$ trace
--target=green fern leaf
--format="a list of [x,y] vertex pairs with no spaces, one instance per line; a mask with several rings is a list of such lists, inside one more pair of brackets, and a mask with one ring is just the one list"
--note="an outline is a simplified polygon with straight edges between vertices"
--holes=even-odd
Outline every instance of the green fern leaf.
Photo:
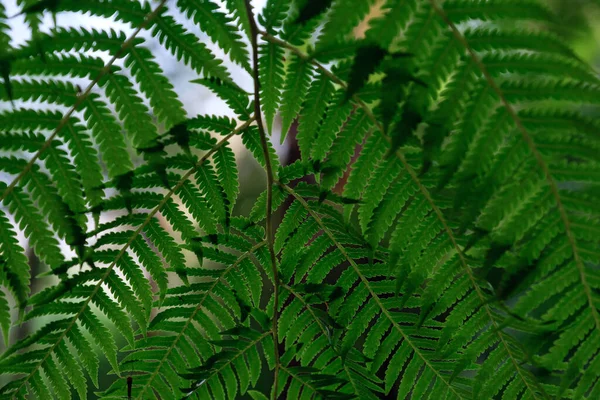
[[[249,127],[242,132],[242,140],[245,147],[253,154],[254,158],[258,161],[260,165],[264,167],[266,165],[264,156],[261,145],[260,140],[258,129],[254,127]],[[271,163],[273,170],[276,171],[279,167],[279,160],[275,150],[270,142],[268,144],[268,150]]]
[[268,33],[273,34],[275,29],[279,28],[286,17],[288,11],[290,7],[290,2],[287,0],[268,0],[262,13],[258,18],[260,22],[265,28]]
[[554,20],[554,16],[547,7],[534,0],[530,0],[519,2],[512,0],[495,0],[489,3],[480,1],[472,2],[465,0],[453,0],[444,5],[444,10],[453,23],[455,23],[462,20],[476,18],[487,20],[505,19],[510,18],[514,20],[523,19],[550,21]]
[[332,6],[322,33],[316,46],[318,51],[321,46],[326,45],[332,42],[339,42],[346,38],[352,31],[366,16],[369,12],[371,7],[374,2],[370,0],[365,0],[355,3],[340,1],[335,1]]
[[393,0],[388,0],[382,7],[381,13],[379,17],[372,19],[369,23],[369,28],[365,34],[367,39],[371,42],[379,44],[382,49],[389,50],[398,32],[405,28],[413,15],[417,6],[418,2],[414,0],[399,1]]
[[169,266],[171,270],[175,271],[180,278],[185,282],[187,282],[187,277],[184,258],[177,243],[173,240],[167,232],[161,227],[157,221],[153,219],[148,222],[145,229],[146,233],[154,244],[161,252]]
[[[130,324],[130,322],[124,310],[119,308],[117,303],[111,299],[109,295],[104,290],[100,290],[95,294],[93,302],[96,307],[114,324],[117,329],[129,343],[133,343],[134,339],[133,330]],[[100,320],[97,325],[101,325]],[[115,357],[116,355],[116,345],[115,347]]]
[[373,214],[376,207],[382,200],[384,195],[388,190],[393,181],[398,178],[401,168],[395,159],[390,159],[380,163],[375,170],[365,190],[364,203],[359,206],[358,211],[360,224],[364,233],[366,233],[368,227],[371,223]]
[[116,357],[117,349],[115,342],[109,332],[99,321],[95,314],[88,310],[86,310],[81,315],[81,323],[87,330],[101,349],[103,353],[110,363],[111,367],[118,372],[118,366]]
[[[30,275],[28,263],[23,250],[16,240],[14,230],[3,210],[0,216],[0,233],[2,236],[0,247],[2,251],[0,261],[2,264],[2,269],[6,277],[3,279],[2,284],[7,285],[16,298],[18,302],[19,307],[23,307],[29,294],[29,287]],[[5,339],[9,331],[5,329],[5,325],[1,325]]]
[[323,74],[319,74],[313,82],[307,94],[300,116],[297,136],[298,142],[303,158],[308,159],[311,152],[311,146],[317,135],[319,125],[325,112],[324,111],[333,94],[333,87],[328,77]]
[[182,60],[189,65],[199,74],[203,74],[208,77],[214,77],[223,80],[229,80],[231,79],[229,74],[222,64],[206,46],[194,35],[187,31],[170,16],[162,14],[156,18],[156,25],[153,31],[153,36],[157,37],[163,46],[170,51],[178,60]]
[[313,72],[311,66],[303,59],[292,53],[290,62],[287,69],[285,83],[283,89],[281,103],[282,130],[281,139],[281,143],[283,143],[291,125],[296,118],[308,91],[311,78]]
[[119,134],[120,128],[104,104],[100,102],[96,96],[90,94],[85,101],[85,110],[84,115],[95,139],[99,146],[101,155],[103,160],[107,165],[109,176],[112,178],[123,175],[132,170],[133,166],[128,153],[126,151],[126,146],[122,136]]
[[249,71],[250,67],[248,60],[248,53],[242,43],[240,35],[233,29],[229,16],[218,11],[218,6],[211,2],[203,0],[178,0],[177,5],[186,15],[194,20],[200,27],[204,31],[225,51],[225,53],[230,55],[231,59]]
[[251,118],[251,105],[248,98],[248,94],[240,88],[236,84],[218,80],[218,79],[210,78],[212,79],[201,79],[193,80],[192,82],[201,84],[205,86],[226,102],[229,107],[243,120],[247,120]]
[[11,317],[10,308],[8,302],[4,293],[2,292],[0,295],[0,327],[2,330],[5,345],[8,345],[9,339],[9,335],[11,324]]
[[63,341],[57,348],[56,357],[64,372],[69,381],[73,383],[77,391],[78,395],[82,398],[87,395],[87,385],[82,370],[75,360],[71,357],[69,349]]
[[260,51],[259,64],[260,70],[261,92],[261,104],[264,110],[267,128],[269,133],[271,133],[273,119],[277,110],[281,92],[280,90],[283,85],[284,77],[283,61],[284,53],[282,48],[270,42],[260,46]]
[[100,189],[103,179],[101,170],[98,164],[98,153],[92,145],[89,135],[82,126],[69,123],[61,133],[62,139],[66,142],[73,157],[75,169],[80,177],[86,177],[80,181],[84,188],[87,199],[92,206],[99,204],[103,196],[103,191]]
[[[5,374],[0,398],[87,398],[89,378],[102,398],[171,399],[182,393],[202,398],[313,398],[594,399],[600,396],[600,277],[598,273],[600,146],[594,108],[600,98],[600,84],[593,68],[570,48],[570,37],[548,32],[560,20],[539,0],[345,1],[268,0],[260,13],[246,0],[180,0],[176,3],[119,0],[82,2],[18,0],[30,38],[14,46],[4,5],[0,0],[0,101],[0,193],[0,327],[8,344],[0,358],[0,373]],[[222,99],[236,116],[200,115],[190,118],[160,54],[165,53],[197,75],[192,78]],[[251,204],[236,163],[245,150],[253,155],[259,168],[267,169],[267,185]],[[296,120],[300,159],[283,166],[269,137],[278,110],[282,120],[282,145]],[[44,30],[43,20],[50,16],[71,26]],[[77,15],[90,15],[89,27],[80,26]],[[41,264],[28,262],[29,246]],[[97,376],[109,367],[109,382]],[[255,84],[259,99],[245,89]],[[255,124],[263,113],[266,127]],[[250,81],[233,73],[240,68]],[[18,323],[29,329],[12,329]]]
[[505,29],[500,30],[492,27],[484,26],[474,29],[467,29],[464,34],[470,45],[475,51],[492,50],[505,50],[528,49],[534,51],[545,52],[549,51],[553,52],[556,51],[561,54],[576,58],[572,50],[561,38],[549,32],[541,31],[530,31],[522,29],[509,30]]
[[45,155],[41,158],[46,161],[45,165],[50,170],[53,180],[57,182],[58,192],[68,206],[70,210],[76,213],[82,212],[85,208],[85,204],[83,198],[80,193],[81,179],[75,171],[70,163],[66,153],[58,147],[63,143],[56,141],[51,144]]
[[177,193],[194,218],[207,234],[214,234],[217,232],[216,228],[217,220],[209,210],[209,206],[204,197],[200,195],[200,193],[196,187],[187,181]]
[[171,128],[184,120],[186,116],[183,108],[183,104],[179,101],[169,81],[165,78],[159,65],[155,63],[149,50],[139,46],[137,46],[129,50],[129,55],[125,60],[125,66],[131,69],[132,74],[136,77],[142,92],[150,99],[150,104],[159,123],[166,123],[166,130]]
[[106,76],[106,87],[107,95],[112,103],[116,104],[119,115],[124,124],[126,131],[130,135],[134,145],[137,149],[146,147],[156,139],[158,135],[156,127],[151,120],[148,109],[138,96],[131,82],[125,76],[114,73]]
[[[10,194],[5,200],[7,203],[9,211],[15,215],[15,218],[19,225],[31,242],[38,255],[45,263],[53,268],[57,268],[64,262],[64,258],[60,251],[57,240],[52,235],[51,230],[45,222],[43,218],[38,212],[35,206],[24,192],[17,190]],[[7,189],[3,183],[0,188]],[[21,273],[21,279],[25,276]]]
[[238,181],[238,172],[234,152],[227,146],[222,146],[214,153],[214,158],[217,176],[219,180],[227,199],[226,206],[228,215],[230,215],[235,205],[239,190]]
[[161,212],[165,217],[173,228],[181,234],[182,239],[188,243],[196,237],[197,233],[193,225],[187,218],[180,208],[173,201],[169,199],[163,207]]
[[[262,334],[249,328],[241,327],[237,329],[223,332],[224,335],[229,333],[233,336],[237,336],[238,340],[223,340],[214,342],[224,349],[207,360],[203,366],[191,369],[186,373],[181,375],[185,378],[197,382],[184,392],[191,394],[195,392],[200,393],[206,390],[203,386],[208,386],[215,394],[215,390],[220,387],[219,381],[213,378],[219,374],[228,374],[224,371],[231,371],[234,366],[233,360],[241,357],[246,358],[246,353],[253,349],[255,351],[257,345],[270,335],[270,331]],[[229,392],[229,396],[235,396],[237,392],[237,386],[228,385]],[[221,388],[220,391],[225,395]]]
[[218,133],[222,135],[226,135],[232,132],[236,127],[236,123],[231,119],[227,117],[220,117],[200,115],[189,120],[185,123],[188,129],[203,129],[213,131]]
[[342,91],[340,91],[333,95],[333,98],[330,104],[330,108],[334,107],[324,118],[311,151],[312,159],[317,160],[323,160],[331,148],[340,130],[350,116],[353,110],[353,106],[349,103],[345,103],[344,105],[337,107],[341,102],[343,96]]
[[237,20],[237,24],[246,35],[249,38],[251,34],[251,30],[249,17],[247,14],[246,7],[244,1],[240,0],[226,0],[227,7],[230,12],[235,18]]
[[223,188],[221,185],[213,168],[210,164],[205,164],[196,173],[196,178],[201,191],[201,192],[207,200],[214,217],[220,224],[224,224],[228,218],[228,215],[226,203],[227,198]]
[[276,236],[275,244],[274,246],[277,253],[282,249],[287,238],[294,230],[298,228],[299,224],[306,218],[307,214],[306,210],[302,207],[300,203],[294,202],[287,211],[281,224],[277,231]]

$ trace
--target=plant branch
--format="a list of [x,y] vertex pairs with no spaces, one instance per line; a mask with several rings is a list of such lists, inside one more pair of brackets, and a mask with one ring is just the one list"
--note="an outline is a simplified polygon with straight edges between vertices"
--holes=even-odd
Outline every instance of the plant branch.
[[276,258],[274,248],[274,242],[272,222],[272,192],[274,180],[272,166],[270,158],[267,135],[265,131],[261,113],[260,90],[258,51],[258,36],[260,32],[256,23],[250,0],[245,0],[246,9],[250,23],[251,32],[252,60],[252,73],[254,84],[254,112],[259,132],[262,150],[264,155],[267,178],[266,227],[266,238],[269,250],[273,277],[274,294],[272,330],[274,343],[274,351],[275,365],[273,391],[273,398],[277,400],[278,394],[278,373],[280,365],[278,344],[279,345],[278,335],[279,281]]
[[579,276],[581,282],[595,323],[596,328],[600,333],[600,317],[594,304],[592,289],[587,280],[585,272],[585,267],[579,253],[575,237],[571,228],[571,223],[561,199],[558,187],[550,172],[548,165],[537,148],[536,144],[513,107],[507,100],[502,91],[488,71],[486,67],[471,47],[466,39],[460,32],[448,17],[444,11],[438,6],[435,0],[429,0],[433,9],[438,15],[448,26],[457,42],[463,46],[474,63],[481,72],[490,88],[495,92],[519,131],[543,173],[548,183],[551,193],[555,200],[562,221],[565,227],[565,232],[571,248],[574,260],[578,270]]
[[159,372],[161,367],[167,360],[169,356],[175,348],[177,344],[186,331],[188,327],[193,321],[196,315],[210,294],[215,288],[225,277],[229,272],[236,268],[240,263],[266,244],[264,241],[258,243],[250,249],[238,257],[238,259],[231,265],[223,270],[221,274],[206,291],[202,299],[200,300],[180,331],[169,347],[165,351],[163,358],[158,363],[153,373],[149,377],[146,383],[137,396],[136,399],[142,399],[145,392],[150,387],[152,382]]
[[[331,334],[321,320],[315,313],[313,309],[302,296],[291,287],[283,282],[281,286],[300,301],[303,305],[306,310],[310,313],[314,320],[318,325],[323,335],[328,336]],[[348,379],[354,390],[355,394],[360,395],[360,391],[359,391],[355,381],[352,377],[342,357],[338,354],[337,356],[340,357],[342,366],[348,378]]]
[[328,229],[320,217],[309,205],[303,197],[298,194],[290,187],[278,181],[276,182],[280,186],[300,203],[307,211],[321,229],[329,238],[342,255],[350,264],[360,280],[382,312],[407,343],[412,347],[415,354],[423,360],[424,364],[434,372],[438,379],[442,380],[449,389],[459,399],[464,398],[441,374],[425,356],[418,347],[404,331],[401,326],[397,323],[388,309],[384,305],[382,301],[375,292],[365,275],[360,270],[353,258],[349,255],[344,247],[334,236],[330,229]]
[[211,155],[228,142],[231,138],[250,125],[254,120],[250,119],[226,136],[219,142],[198,161],[193,168],[191,168],[165,196],[157,206],[153,210],[149,212],[146,218],[138,228],[133,233],[128,241],[119,252],[111,264],[107,267],[105,272],[88,297],[83,303],[80,310],[73,317],[69,324],[57,339],[55,343],[49,348],[45,355],[32,370],[17,389],[15,393],[18,394],[31,378],[66,336],[69,331],[74,327],[77,321],[87,308],[92,299],[98,292],[107,278],[115,267],[117,262],[125,253],[144,228],[169,200],[178,189],[180,189],[187,180]]
[[69,122],[70,118],[80,105],[84,103],[92,90],[102,77],[109,73],[114,62],[119,59],[122,53],[133,44],[137,36],[160,12],[167,0],[162,0],[154,10],[146,16],[144,20],[131,35],[121,46],[119,49],[100,71],[96,77],[77,98],[74,104],[67,112],[60,121],[58,125],[42,146],[34,155],[25,167],[13,180],[4,191],[0,197],[0,203],[11,193],[20,181],[31,169],[35,163],[41,156],[51,145],[54,139],[58,134]]
[[[462,267],[468,275],[470,282],[485,309],[487,314],[495,329],[499,338],[523,382],[531,391],[530,383],[522,374],[519,362],[514,356],[509,345],[503,337],[500,331],[500,327],[494,317],[493,313],[488,304],[489,303],[478,284],[474,275],[466,260],[465,256],[441,210],[434,201],[429,191],[423,184],[414,170],[408,162],[402,151],[399,149],[394,152],[396,156],[432,209],[438,219],[451,242],[459,257]],[[271,35],[265,32],[260,33],[267,40],[282,46],[297,54],[301,58],[312,64],[333,82],[344,88],[348,87],[346,83],[308,55],[299,50],[294,46]],[[351,98],[365,113],[377,129],[377,130],[386,141],[391,145],[391,138],[384,133],[383,127],[377,119],[367,104],[356,94]],[[548,398],[543,388],[536,380],[536,385],[540,392],[544,394],[544,398]],[[523,353],[527,355],[529,362],[531,358],[523,349]]]

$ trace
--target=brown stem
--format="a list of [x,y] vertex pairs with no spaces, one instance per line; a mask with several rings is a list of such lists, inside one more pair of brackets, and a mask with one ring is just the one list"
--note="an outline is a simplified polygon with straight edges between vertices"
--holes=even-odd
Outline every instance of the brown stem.
[[260,136],[261,145],[265,161],[265,166],[267,177],[266,228],[266,239],[269,250],[273,277],[274,294],[273,309],[272,331],[274,344],[274,351],[275,365],[273,391],[273,398],[277,400],[278,386],[278,374],[280,366],[278,344],[278,310],[279,282],[275,252],[273,245],[272,210],[272,202],[273,174],[267,138],[264,128],[261,112],[259,71],[258,54],[258,40],[259,30],[256,24],[250,0],[245,0],[245,5],[250,23],[251,33],[250,39],[252,48],[252,72],[254,83],[254,112]]

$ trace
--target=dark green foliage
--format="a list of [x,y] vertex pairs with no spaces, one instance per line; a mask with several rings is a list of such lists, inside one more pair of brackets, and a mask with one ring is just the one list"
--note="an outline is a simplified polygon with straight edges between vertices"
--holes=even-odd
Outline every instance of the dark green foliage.
[[43,0],[36,2],[32,2],[23,9],[20,13],[15,15],[15,16],[23,14],[27,14],[27,15],[31,14],[40,13],[46,11],[56,12],[62,0]]
[[281,94],[281,90],[284,80],[283,60],[284,54],[284,49],[272,43],[267,43],[260,49],[261,55],[259,60],[262,102],[262,107],[264,111],[268,132],[272,132],[272,125],[274,117],[278,107]]
[[300,8],[299,13],[293,23],[299,24],[303,24],[321,14],[328,9],[332,2],[332,0],[321,0],[317,1],[305,0],[300,2]]
[[[0,325],[7,348],[0,357],[1,398],[210,399],[490,399],[600,399],[600,145],[597,109],[600,92],[598,76],[559,38],[541,28],[555,21],[551,12],[536,0],[385,0],[267,0],[264,10],[254,10],[246,0],[181,0],[170,2],[19,0],[19,13],[33,32],[30,41],[13,48],[4,5],[0,1],[0,204]],[[199,75],[191,81],[205,86],[224,101],[237,118],[209,115],[189,116],[155,55],[158,45]],[[268,183],[247,217],[235,214],[240,188],[236,148],[230,141],[235,137],[267,172]],[[85,12],[105,22],[112,18],[133,28],[132,32],[59,27],[42,30],[42,16]],[[280,112],[282,142],[296,120],[300,160],[282,166],[270,140]],[[248,90],[212,51],[208,40],[258,81]],[[354,30],[377,5],[381,11],[367,21],[364,37],[355,37]]]
[[224,100],[231,109],[233,109],[240,119],[245,120],[250,118],[252,109],[249,103],[249,94],[245,92],[234,83],[231,83],[214,78],[208,79],[200,79],[192,81],[192,82],[201,84],[207,87],[223,100]]
[[[362,88],[370,76],[375,70],[386,55],[386,51],[377,45],[366,43],[356,49],[356,54],[353,62],[353,66],[348,79],[348,83],[345,96],[344,101],[348,101],[354,94]],[[399,91],[393,91],[396,93]]]

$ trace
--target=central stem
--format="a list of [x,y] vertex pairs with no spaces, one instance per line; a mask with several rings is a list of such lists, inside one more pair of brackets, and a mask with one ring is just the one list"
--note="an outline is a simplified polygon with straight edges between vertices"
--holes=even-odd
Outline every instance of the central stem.
[[264,128],[261,111],[259,70],[258,53],[258,39],[259,32],[249,0],[245,0],[245,5],[250,23],[251,33],[250,38],[252,49],[252,75],[254,83],[254,112],[259,132],[262,150],[265,160],[265,166],[267,178],[266,227],[266,240],[269,251],[273,278],[274,294],[273,309],[272,330],[274,345],[275,370],[274,371],[273,398],[277,400],[278,394],[278,375],[280,366],[278,344],[278,310],[279,282],[276,258],[273,243],[272,212],[272,191],[274,180],[267,138]]

